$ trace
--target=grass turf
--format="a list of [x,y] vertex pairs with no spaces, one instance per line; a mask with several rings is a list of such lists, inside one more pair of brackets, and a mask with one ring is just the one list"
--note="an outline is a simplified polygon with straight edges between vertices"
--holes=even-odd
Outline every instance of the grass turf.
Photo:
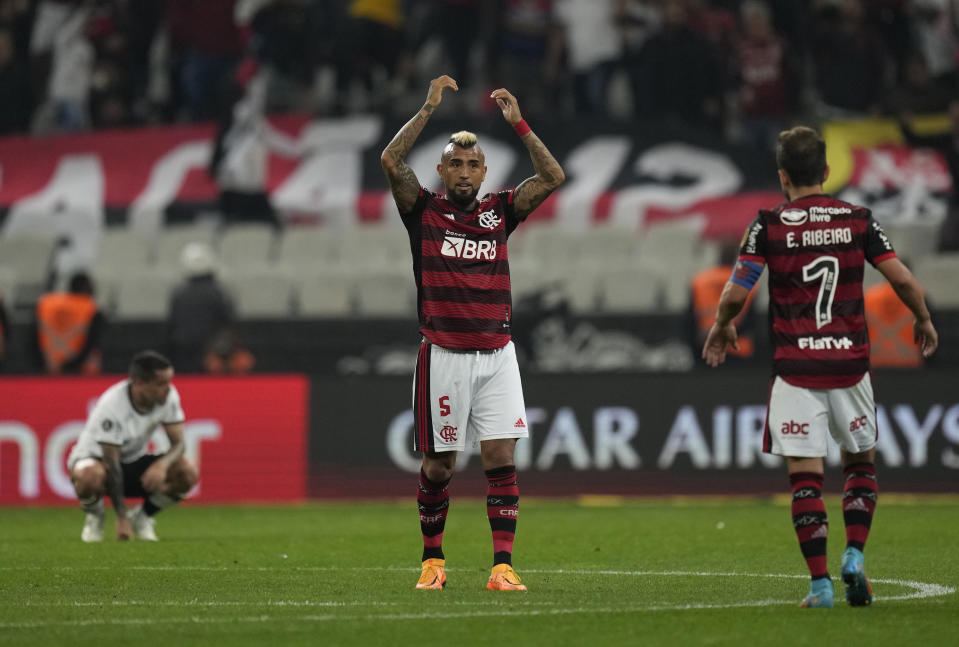
[[[953,546],[959,527],[959,500],[883,497],[865,556],[877,599],[871,608],[849,608],[843,601],[843,584],[836,579],[836,609],[802,610],[796,607],[809,585],[784,500],[601,500],[592,504],[528,499],[522,502],[514,564],[530,590],[529,594],[485,591],[492,551],[483,501],[454,498],[444,540],[449,580],[445,591],[414,591],[421,548],[414,503],[319,504],[294,507],[181,507],[158,516],[159,543],[115,543],[109,511],[106,542],[89,546],[78,541],[83,514],[77,509],[0,509],[0,645],[84,645],[147,642],[160,645],[412,645],[435,643],[454,645],[818,645],[841,642],[846,645],[955,644],[955,618],[959,617],[959,555]],[[837,498],[826,501],[832,524],[829,542],[830,567],[835,580],[845,537]]]

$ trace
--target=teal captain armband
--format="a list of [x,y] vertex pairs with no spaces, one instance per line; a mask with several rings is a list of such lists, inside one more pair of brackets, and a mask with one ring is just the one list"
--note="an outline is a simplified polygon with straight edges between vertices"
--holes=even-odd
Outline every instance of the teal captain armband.
[[730,281],[744,287],[748,290],[752,289],[762,274],[763,269],[763,265],[751,261],[739,260],[734,267],[730,279]]

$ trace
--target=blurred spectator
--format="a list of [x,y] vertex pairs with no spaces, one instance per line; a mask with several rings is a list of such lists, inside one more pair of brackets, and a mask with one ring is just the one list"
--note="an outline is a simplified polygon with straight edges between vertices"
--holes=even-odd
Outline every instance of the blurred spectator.
[[710,48],[709,43],[690,28],[687,22],[686,6],[683,0],[667,0],[665,4],[662,29],[647,41],[642,56],[647,67],[648,86],[645,90],[646,101],[639,107],[648,109],[650,116],[666,119],[678,118],[686,125],[705,124],[717,129],[721,126],[721,88],[717,60]]
[[955,87],[959,65],[959,8],[954,0],[914,0],[913,5],[914,18],[913,25],[917,43],[917,48],[925,60],[930,73],[934,79],[947,80]]
[[15,45],[12,34],[5,30],[0,30],[0,96],[4,97],[0,105],[0,135],[5,135],[24,132],[28,129],[31,117],[30,91],[29,78],[24,67],[16,59]]
[[105,128],[125,126],[144,121],[150,117],[150,108],[145,102],[150,72],[150,51],[163,14],[160,0],[138,0],[135,7],[127,0],[114,0],[98,5],[87,24],[86,33],[95,50],[95,61],[92,74],[90,103],[91,117],[94,126]]
[[686,0],[687,6],[687,21],[691,29],[705,39],[710,45],[718,60],[722,64],[729,60],[733,54],[734,44],[738,38],[738,27],[735,14],[715,0]]
[[523,114],[529,116],[531,120],[555,118],[562,49],[562,34],[556,26],[554,0],[499,0],[498,25],[493,31],[495,40],[490,46],[493,87],[506,87],[515,93],[523,108]]
[[208,244],[200,243],[189,243],[181,253],[181,263],[187,279],[175,289],[171,298],[166,326],[166,339],[171,357],[178,371],[188,373],[202,372],[208,348],[216,336],[232,327],[235,317],[232,301],[217,279],[214,253]]
[[[337,113],[346,113],[351,104],[351,95],[356,83],[361,83],[366,93],[364,100],[367,108],[384,110],[389,104],[389,82],[394,76],[401,56],[404,40],[404,15],[400,0],[350,0],[347,19],[340,33],[337,48]],[[451,25],[446,28],[456,29]]]
[[450,65],[449,74],[456,79],[461,90],[471,87],[473,80],[470,59],[476,48],[484,45],[481,38],[485,18],[482,0],[426,0],[418,3],[424,12],[413,39],[414,49],[418,49],[432,37],[438,38],[441,45],[444,58]]
[[34,118],[34,130],[40,132],[54,131],[73,132],[87,128],[90,122],[88,100],[95,54],[94,49],[86,34],[87,22],[93,11],[93,1],[59,2],[48,0],[39,4],[31,45],[31,52],[38,57],[38,67],[44,67],[45,58],[50,58],[48,79],[46,83],[46,100]]
[[621,55],[621,44],[618,38],[614,16],[616,0],[556,0],[556,13],[558,21],[565,29],[565,44],[568,66],[572,74],[574,115],[605,116],[608,112],[610,78]]
[[245,374],[251,372],[255,364],[255,359],[251,352],[244,347],[241,340],[235,331],[226,329],[216,333],[210,343],[204,356],[204,370],[211,374]]
[[816,85],[825,115],[835,113],[839,116],[863,115],[878,113],[889,73],[883,40],[877,29],[866,21],[865,9],[862,0],[843,0],[840,7],[830,4],[822,6],[815,18],[812,55],[816,74]]
[[956,88],[946,79],[934,79],[929,72],[925,59],[919,52],[912,52],[906,56],[903,69],[903,81],[888,94],[887,108],[893,115],[912,114],[925,114],[945,111],[951,100],[956,94]]
[[216,111],[216,92],[239,60],[243,48],[241,36],[234,22],[234,0],[167,0],[167,21],[172,55],[172,73],[177,82],[174,86],[176,92],[182,95],[187,114],[193,120],[204,120],[214,118]]
[[648,83],[649,67],[643,57],[645,45],[649,38],[661,28],[662,14],[659,0],[618,0],[615,12],[615,17],[621,32],[621,41],[623,45],[623,62],[629,82],[634,113],[645,114],[649,113],[648,104]]
[[939,234],[939,251],[959,250],[959,98],[951,102],[949,106],[949,131],[940,134],[922,135],[915,132],[908,122],[907,116],[900,115],[900,126],[907,143],[912,146],[930,148],[939,152],[945,159],[950,172],[952,188],[947,215]]
[[281,223],[270,201],[267,188],[268,157],[271,150],[290,157],[298,157],[306,152],[305,146],[270,125],[265,113],[271,75],[268,69],[260,68],[248,58],[238,69],[235,80],[227,84],[218,125],[218,129],[208,170],[220,188],[219,207],[228,222],[265,221],[279,228]]
[[35,335],[36,349],[45,372],[52,375],[78,373],[86,375],[100,374],[101,360],[101,341],[105,325],[105,320],[94,297],[94,285],[89,275],[84,272],[78,272],[70,278],[68,292],[53,292],[42,295],[37,302],[36,310]]
[[904,305],[889,282],[884,280],[864,291],[864,305],[870,345],[870,362],[873,367],[914,368],[923,364],[919,347],[914,340],[914,316],[908,307]]
[[[701,349],[712,326],[715,321],[720,297],[727,282],[730,278],[738,257],[739,245],[737,240],[732,239],[722,243],[718,265],[698,271],[692,278],[690,284],[690,316],[692,333],[690,339],[694,353]],[[734,320],[738,331],[738,349],[727,348],[727,361],[731,358],[747,359],[753,357],[755,350],[755,316],[750,306],[757,292],[753,289],[741,311]]]
[[790,93],[789,86],[792,77],[787,68],[786,44],[773,30],[769,9],[765,2],[757,0],[747,0],[741,7],[743,37],[737,42],[734,75],[738,82],[737,92],[740,126],[740,140],[761,150],[771,150],[787,120]]

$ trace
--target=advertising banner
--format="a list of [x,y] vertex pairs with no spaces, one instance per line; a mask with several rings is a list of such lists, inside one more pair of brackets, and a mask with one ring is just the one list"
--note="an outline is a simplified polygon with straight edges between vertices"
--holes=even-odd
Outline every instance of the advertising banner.
[[[526,375],[524,382],[530,440],[519,440],[515,456],[523,491],[537,495],[706,493],[711,494],[781,492],[788,486],[783,458],[761,453],[769,379],[762,372],[703,371],[686,374],[567,376]],[[310,443],[310,496],[413,496],[420,459],[412,450],[411,382],[407,378],[318,379],[313,382],[314,408],[325,413],[313,420]],[[928,372],[874,375],[878,409],[879,439],[877,462],[882,489],[905,491],[959,491],[959,395],[947,373]],[[457,467],[469,474],[463,491],[479,496],[485,492],[477,450],[459,455]],[[827,461],[827,491],[838,494],[842,487],[838,448],[832,443]]]
[[[190,497],[198,502],[259,501],[299,501],[306,497],[306,434],[309,414],[308,381],[305,376],[282,376],[225,378],[177,377],[173,381],[181,395],[186,421],[185,425],[186,455],[199,466],[200,482]],[[84,425],[86,415],[98,396],[120,378],[0,378],[0,505],[28,505],[67,503],[76,500],[66,468],[66,457]],[[153,435],[153,452],[163,452],[168,446],[165,434],[160,429]]]

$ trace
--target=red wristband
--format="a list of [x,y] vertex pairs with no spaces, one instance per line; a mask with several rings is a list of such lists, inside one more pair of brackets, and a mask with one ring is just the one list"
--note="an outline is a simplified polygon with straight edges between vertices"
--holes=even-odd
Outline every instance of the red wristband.
[[532,131],[527,123],[525,119],[524,119],[512,126],[517,135],[521,137]]

